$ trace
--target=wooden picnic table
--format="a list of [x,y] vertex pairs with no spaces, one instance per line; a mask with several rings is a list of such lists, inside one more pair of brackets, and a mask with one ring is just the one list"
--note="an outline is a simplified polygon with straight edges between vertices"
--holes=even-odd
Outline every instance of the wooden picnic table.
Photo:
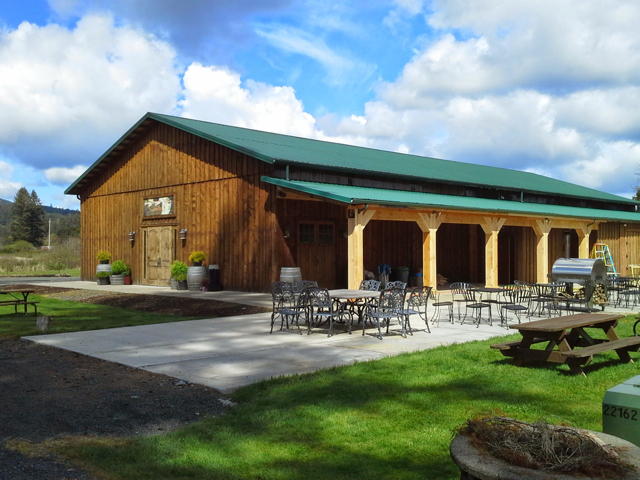
[[[32,301],[28,301],[28,296],[35,291],[31,289],[9,289],[5,290],[0,290],[0,306],[14,306],[15,313],[17,313],[17,306],[24,306],[24,310],[25,316],[27,313],[27,306],[30,305],[34,306],[34,310],[37,315],[37,302]],[[7,295],[11,297],[11,299],[4,299],[3,295]]]
[[[615,331],[619,319],[624,318],[622,314],[590,314],[584,313],[512,325],[508,328],[517,329],[522,336],[522,340],[491,345],[491,348],[499,349],[505,356],[514,357],[514,365],[522,365],[524,361],[535,361],[568,364],[572,373],[584,374],[582,367],[587,365],[593,360],[593,355],[608,351],[615,350],[621,361],[625,363],[633,362],[628,352],[640,349],[640,337],[634,336],[620,339]],[[594,329],[603,331],[607,339],[593,339],[585,329]],[[531,349],[532,345],[540,343],[546,344],[544,349]]]

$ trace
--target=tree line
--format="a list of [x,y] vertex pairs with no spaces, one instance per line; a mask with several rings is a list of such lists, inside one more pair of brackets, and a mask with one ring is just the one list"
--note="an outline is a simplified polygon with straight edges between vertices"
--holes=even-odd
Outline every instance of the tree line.
[[51,222],[51,233],[53,238],[62,240],[72,237],[80,237],[80,213],[61,209],[49,209],[63,211],[67,214],[53,213],[47,213],[34,189],[30,194],[25,187],[19,189],[14,198],[13,204],[6,202],[0,203],[0,237],[4,243],[13,243],[19,241],[25,241],[37,247],[47,244],[49,229],[49,218]]

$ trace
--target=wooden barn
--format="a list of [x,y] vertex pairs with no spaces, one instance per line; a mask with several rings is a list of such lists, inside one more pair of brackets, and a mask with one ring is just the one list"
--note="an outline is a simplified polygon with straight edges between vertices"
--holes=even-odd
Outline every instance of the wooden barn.
[[268,291],[270,282],[279,279],[281,267],[300,267],[304,279],[317,280],[321,287],[357,287],[366,270],[377,273],[377,265],[406,266],[413,272],[424,272],[424,284],[435,285],[437,273],[449,279],[493,286],[518,280],[546,282],[553,262],[568,250],[571,257],[587,257],[594,241],[609,244],[617,270],[625,274],[629,264],[640,263],[640,215],[636,201],[531,173],[369,149],[258,131],[151,113],[144,116],[65,191],[80,198],[82,225],[82,279],[94,280],[98,250],[107,250],[131,265],[134,284],[168,285],[172,260],[188,261],[189,252],[200,249],[206,253],[206,264],[218,264],[224,289],[243,291]]

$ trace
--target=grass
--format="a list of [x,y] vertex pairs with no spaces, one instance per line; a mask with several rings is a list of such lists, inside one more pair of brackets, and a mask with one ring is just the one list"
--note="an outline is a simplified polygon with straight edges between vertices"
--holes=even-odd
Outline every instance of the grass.
[[[204,420],[169,434],[119,441],[85,438],[69,442],[57,452],[77,462],[99,476],[111,479],[271,479],[276,480],[311,479],[458,479],[460,473],[449,457],[448,450],[453,430],[471,416],[497,409],[514,418],[525,421],[546,419],[556,423],[565,422],[586,429],[601,430],[601,402],[606,390],[638,374],[638,364],[620,364],[614,352],[596,357],[592,365],[586,368],[587,377],[569,375],[567,366],[537,366],[517,367],[488,345],[519,337],[511,336],[445,347],[298,376],[274,379],[240,389],[231,398],[238,404],[223,416]],[[634,319],[628,316],[616,330],[621,337],[629,336]]]
[[73,277],[80,277],[81,270],[78,268],[72,268],[74,269],[66,268],[68,269],[54,270],[48,269],[36,270],[26,270],[14,271],[9,273],[5,272],[0,273],[0,277],[9,277],[32,276],[59,275],[63,275]]
[[[30,295],[29,300],[38,301],[38,315],[51,315],[53,319],[46,334],[121,327],[172,322],[190,320],[203,317],[193,317],[165,315],[99,305],[53,299],[38,295]],[[25,336],[43,334],[36,329],[36,322],[33,313],[33,307],[29,307],[27,316],[22,313],[14,314],[14,306],[0,306],[0,339],[13,339]],[[18,307],[19,313],[22,307]]]

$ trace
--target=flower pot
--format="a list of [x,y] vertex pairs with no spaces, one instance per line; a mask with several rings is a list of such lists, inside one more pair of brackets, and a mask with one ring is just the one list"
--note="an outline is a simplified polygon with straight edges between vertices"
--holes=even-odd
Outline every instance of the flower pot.
[[193,264],[193,266],[202,266],[202,261],[197,261],[192,262]]
[[126,275],[124,279],[124,284],[127,285],[131,285],[132,283],[132,279],[130,275]]
[[188,290],[188,285],[186,280],[182,281],[178,281],[177,291],[178,290]]
[[173,278],[171,278],[170,281],[171,290],[177,290],[178,288],[178,281]]
[[109,277],[105,277],[103,278],[98,278],[97,280],[97,284],[100,285],[108,285],[110,284],[110,280]]
[[125,280],[125,276],[124,274],[120,274],[118,275],[110,275],[109,279],[112,286],[113,285],[124,285]]
[[100,262],[99,260],[100,264],[109,264],[109,260],[100,260]]

